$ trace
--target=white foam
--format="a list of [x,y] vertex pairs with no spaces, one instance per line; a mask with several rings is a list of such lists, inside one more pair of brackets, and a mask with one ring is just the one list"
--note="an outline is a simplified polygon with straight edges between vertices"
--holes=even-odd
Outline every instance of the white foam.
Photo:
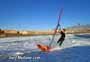
[[23,55],[25,53],[19,52],[14,53],[17,55]]
[[63,48],[57,47],[52,48],[50,51],[54,51],[62,49]]

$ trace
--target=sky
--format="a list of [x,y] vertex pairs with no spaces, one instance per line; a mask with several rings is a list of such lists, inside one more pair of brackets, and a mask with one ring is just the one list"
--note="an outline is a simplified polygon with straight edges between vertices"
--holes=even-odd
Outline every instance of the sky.
[[81,24],[90,24],[90,0],[0,0],[0,28],[3,29],[9,29],[24,30],[44,30],[53,29],[55,28],[57,23],[58,17],[60,10],[60,8],[63,8],[63,12],[60,20],[61,28],[66,28],[80,23]]

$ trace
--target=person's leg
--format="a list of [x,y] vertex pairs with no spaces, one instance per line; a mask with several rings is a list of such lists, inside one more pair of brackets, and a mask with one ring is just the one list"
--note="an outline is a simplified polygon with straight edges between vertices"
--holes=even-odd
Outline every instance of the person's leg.
[[56,42],[59,43],[61,39],[60,39]]
[[65,39],[61,39],[59,45],[60,46],[61,46],[64,40]]
[[64,41],[60,41],[59,46],[61,46],[63,42]]

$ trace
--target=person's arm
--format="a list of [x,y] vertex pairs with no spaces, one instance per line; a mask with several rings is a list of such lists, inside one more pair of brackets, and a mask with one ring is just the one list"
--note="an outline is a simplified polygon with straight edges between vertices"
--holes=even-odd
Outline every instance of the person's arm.
[[61,31],[57,32],[60,34],[63,32]]
[[61,31],[55,30],[55,33],[57,33],[61,34],[62,31],[60,30]]

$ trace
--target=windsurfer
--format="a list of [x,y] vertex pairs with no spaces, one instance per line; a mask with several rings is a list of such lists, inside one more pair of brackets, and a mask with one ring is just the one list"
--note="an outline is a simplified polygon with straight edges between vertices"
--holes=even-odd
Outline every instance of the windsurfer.
[[61,35],[62,36],[58,39],[57,44],[58,42],[60,47],[65,39],[65,31],[67,30],[64,29],[59,32]]

